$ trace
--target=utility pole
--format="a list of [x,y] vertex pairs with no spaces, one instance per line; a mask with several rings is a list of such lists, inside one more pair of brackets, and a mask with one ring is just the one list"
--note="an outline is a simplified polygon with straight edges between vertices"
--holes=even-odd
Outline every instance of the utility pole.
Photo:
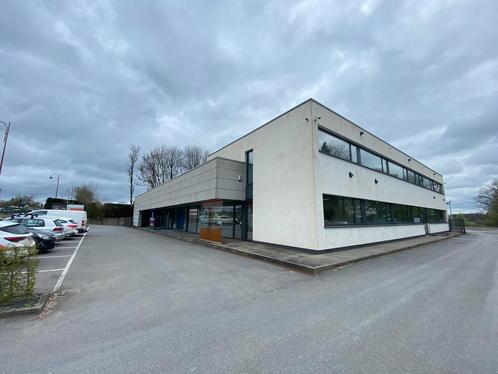
[[53,179],[54,176],[57,176],[56,190],[55,193],[55,199],[57,199],[58,195],[59,185],[60,179],[60,175],[58,174],[53,174],[48,178]]
[[10,128],[10,121],[9,123],[3,122],[5,121],[0,121],[1,124],[5,126],[5,130],[3,142],[3,148],[0,163],[0,175],[2,170],[4,160],[7,142]]

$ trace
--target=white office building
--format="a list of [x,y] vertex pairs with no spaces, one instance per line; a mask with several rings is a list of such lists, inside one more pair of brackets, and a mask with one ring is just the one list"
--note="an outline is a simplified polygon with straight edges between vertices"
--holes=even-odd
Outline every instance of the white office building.
[[230,238],[276,244],[312,251],[323,251],[365,244],[419,236],[448,230],[443,180],[440,174],[314,100],[310,99],[211,154],[205,164],[137,197],[134,206],[134,225],[199,233],[201,238],[220,241]]

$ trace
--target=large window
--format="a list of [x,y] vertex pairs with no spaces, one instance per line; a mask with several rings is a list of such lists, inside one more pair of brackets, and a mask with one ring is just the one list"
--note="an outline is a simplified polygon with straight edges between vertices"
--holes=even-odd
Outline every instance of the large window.
[[400,224],[405,223],[412,223],[411,215],[409,206],[396,204],[392,204],[391,207],[392,215],[391,222],[396,224],[396,223]]
[[383,165],[382,158],[372,153],[362,149],[360,149],[360,159],[361,165],[365,166],[372,169],[377,170],[382,172],[383,170]]
[[445,210],[439,210],[412,206],[359,199],[355,199],[330,195],[323,195],[324,222],[326,226],[361,225],[407,224],[434,223],[443,223],[445,218]]
[[335,196],[328,196],[324,195],[323,200],[325,225],[329,226],[332,225],[341,225],[354,224],[354,210],[353,199]]
[[349,143],[343,140],[322,131],[319,131],[319,148],[321,152],[337,157],[347,160],[351,160],[350,145]]
[[246,165],[247,169],[246,174],[246,199],[252,199],[253,195],[253,150],[251,150],[246,152]]
[[400,179],[403,179],[404,177],[403,168],[397,164],[396,164],[392,162],[388,162],[388,164],[389,174],[396,177]]
[[427,222],[432,223],[444,223],[444,211],[433,209],[427,209]]
[[371,201],[365,200],[364,203],[365,206],[364,211],[365,213],[363,222],[366,224],[384,224],[388,223],[388,213],[387,215],[388,208],[388,204],[381,202]]
[[407,168],[402,167],[396,163],[386,159],[358,146],[336,136],[332,135],[324,130],[319,129],[318,134],[319,152],[348,161],[354,162],[371,169],[390,175],[408,182],[439,193],[444,193],[442,184],[438,183]]

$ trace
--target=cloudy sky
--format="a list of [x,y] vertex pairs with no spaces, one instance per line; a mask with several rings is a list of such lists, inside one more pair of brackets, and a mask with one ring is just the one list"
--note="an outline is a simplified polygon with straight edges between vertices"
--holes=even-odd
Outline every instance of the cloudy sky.
[[242,135],[309,97],[314,98],[445,175],[447,195],[457,210],[472,211],[476,209],[473,197],[480,186],[498,175],[498,4],[497,0],[443,1],[367,1],[182,1],[1,1],[0,24],[0,119],[12,123],[4,168],[0,177],[1,199],[25,192],[41,200],[54,193],[55,182],[48,177],[53,173],[61,174],[61,194],[70,187],[85,182],[97,183],[100,197],[107,201],[127,201],[126,160],[128,145],[134,143],[147,150],[155,146],[192,143],[201,145],[211,151]]

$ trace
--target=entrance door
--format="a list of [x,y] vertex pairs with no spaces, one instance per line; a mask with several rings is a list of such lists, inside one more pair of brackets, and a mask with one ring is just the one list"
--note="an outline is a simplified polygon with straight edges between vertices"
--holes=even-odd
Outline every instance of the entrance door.
[[176,211],[176,229],[179,230],[184,230],[185,220],[185,208],[177,208]]

